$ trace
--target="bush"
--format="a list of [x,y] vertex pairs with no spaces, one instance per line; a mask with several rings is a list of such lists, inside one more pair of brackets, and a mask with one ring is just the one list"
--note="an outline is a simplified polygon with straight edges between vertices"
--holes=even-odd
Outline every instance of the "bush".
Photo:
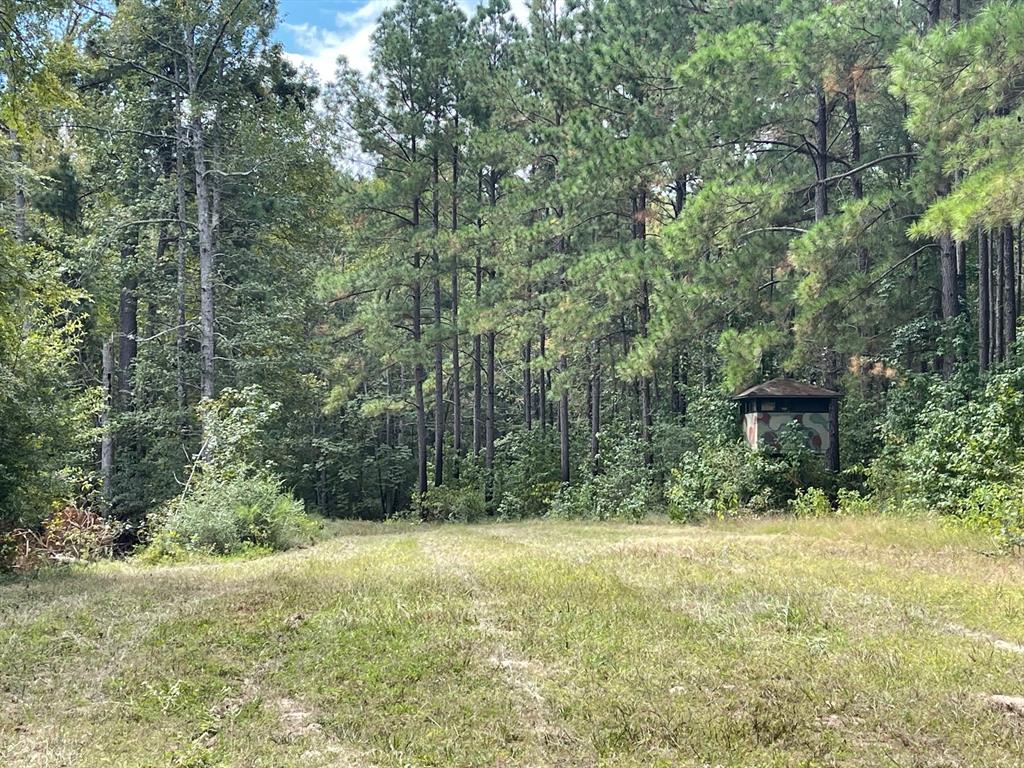
[[977,493],[984,495],[986,487],[1013,484],[1024,466],[1024,368],[994,374],[982,390],[975,392],[959,383],[947,384],[931,381],[922,403],[920,384],[913,381],[891,397],[890,412],[883,428],[886,444],[884,454],[869,468],[870,485],[883,500],[959,515],[969,499]]
[[313,540],[317,529],[316,523],[304,512],[302,503],[282,491],[280,479],[265,472],[222,479],[213,474],[202,477],[191,492],[171,502],[148,519],[150,542],[146,550],[146,558],[153,559],[177,555],[183,552],[198,552],[214,554],[232,554],[249,547],[281,551]]
[[278,404],[267,402],[259,388],[250,387],[239,391],[226,389],[218,399],[201,403],[200,413],[204,428],[204,443],[191,468],[190,479],[181,495],[150,516],[147,522],[149,543],[143,555],[148,559],[173,557],[186,552],[229,554],[248,548],[283,550],[312,540],[318,525],[305,514],[302,503],[282,490],[282,482],[269,465],[258,463],[261,447],[259,436],[269,414],[277,410]]
[[662,506],[653,471],[645,462],[643,443],[632,435],[616,439],[601,452],[601,471],[561,491],[553,503],[550,514],[557,517],[602,519],[623,518],[637,521]]
[[512,430],[498,441],[498,454],[501,460],[494,473],[494,494],[498,516],[507,518],[538,517],[548,512],[561,487],[559,476],[559,451],[554,430],[535,429],[529,430]]
[[833,514],[832,505],[827,495],[822,489],[815,487],[811,487],[804,489],[798,489],[789,504],[789,509],[796,517],[809,518],[827,517]]
[[477,487],[470,485],[449,485],[431,488],[420,498],[415,510],[423,521],[446,521],[471,522],[486,516],[486,504],[483,494]]
[[968,525],[994,534],[1001,547],[1006,550],[1020,552],[1024,549],[1024,488],[1019,484],[997,483],[978,487],[961,507],[960,516]]
[[809,451],[799,428],[781,430],[779,450],[771,449],[751,450],[742,440],[731,440],[718,436],[702,440],[696,449],[685,453],[679,467],[674,469],[666,487],[669,513],[674,519],[689,520],[735,515],[744,512],[763,513],[784,508],[801,488],[828,486],[828,477],[821,457]]

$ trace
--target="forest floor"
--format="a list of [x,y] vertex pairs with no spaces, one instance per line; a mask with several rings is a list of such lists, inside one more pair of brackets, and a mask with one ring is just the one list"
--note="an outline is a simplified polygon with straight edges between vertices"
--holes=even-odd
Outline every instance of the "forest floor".
[[1024,648],[1024,561],[991,554],[989,542],[930,520],[862,519],[775,519],[703,525],[542,522],[433,526],[345,524],[332,539],[308,549],[255,559],[158,566],[114,562],[0,584],[0,766],[25,766],[513,766],[1020,766],[1024,757]]

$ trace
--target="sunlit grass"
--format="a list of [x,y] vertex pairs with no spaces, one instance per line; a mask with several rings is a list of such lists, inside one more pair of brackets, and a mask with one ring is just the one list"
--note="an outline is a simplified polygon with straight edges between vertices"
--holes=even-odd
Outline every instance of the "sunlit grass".
[[1024,751],[1024,719],[987,698],[1024,694],[1024,564],[992,553],[990,541],[928,519],[849,518],[843,519],[732,521],[703,526],[599,524],[550,521],[464,526],[341,524],[317,547],[257,559],[147,567],[119,562],[25,579],[0,585],[0,766],[121,766],[688,765],[1017,766]]

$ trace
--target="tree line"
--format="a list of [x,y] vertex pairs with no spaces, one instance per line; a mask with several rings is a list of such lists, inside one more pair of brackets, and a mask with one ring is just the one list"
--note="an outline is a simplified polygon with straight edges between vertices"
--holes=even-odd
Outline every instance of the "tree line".
[[544,511],[557,496],[621,469],[664,481],[693,434],[708,429],[706,402],[765,377],[790,375],[841,390],[845,396],[839,434],[826,463],[848,481],[882,453],[889,396],[917,375],[975,387],[1013,362],[1022,291],[1021,6],[1012,2],[719,2],[715,0],[537,0],[520,20],[505,0],[487,0],[468,13],[451,0],[399,0],[384,11],[374,32],[369,73],[342,62],[330,84],[295,69],[273,39],[278,9],[263,0],[163,4],[133,0],[106,7],[12,0],[4,5],[0,117],[7,140],[2,185],[0,507],[7,522],[36,520],[55,499],[85,494],[130,521],[179,492],[191,462],[211,446],[200,403],[232,396],[267,414],[258,452],[308,504],[327,514],[390,516],[412,506],[442,510],[465,504],[507,514]]

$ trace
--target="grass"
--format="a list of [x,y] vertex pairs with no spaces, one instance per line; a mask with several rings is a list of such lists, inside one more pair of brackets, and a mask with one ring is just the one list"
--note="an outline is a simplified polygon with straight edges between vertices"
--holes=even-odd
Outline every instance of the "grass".
[[656,523],[629,525],[548,521],[447,527],[361,524],[338,525],[335,538],[309,549],[256,559],[153,567],[114,563],[26,578],[0,586],[0,765],[10,766],[699,766],[1020,766],[1024,755],[1024,716],[992,696],[1024,696],[1024,562],[986,554],[987,541],[928,520],[862,518],[746,521],[689,527]]

